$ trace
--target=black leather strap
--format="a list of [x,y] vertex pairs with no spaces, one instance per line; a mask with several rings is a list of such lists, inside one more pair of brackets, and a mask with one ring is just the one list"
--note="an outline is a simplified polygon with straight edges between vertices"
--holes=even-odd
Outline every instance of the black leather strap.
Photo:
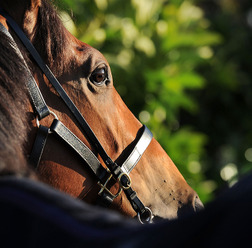
[[[30,71],[16,43],[11,35],[4,26],[0,22],[0,31],[7,35],[10,40],[10,43],[17,54],[23,62],[26,69],[27,78],[26,83],[27,88],[33,104],[34,109],[40,120],[41,119],[42,119],[48,115],[49,115],[49,109],[46,104],[42,95],[37,85],[35,80]],[[0,8],[0,12],[1,14],[1,10]]]
[[46,143],[49,131],[49,128],[42,125],[40,125],[38,129],[36,137],[29,160],[30,164],[34,166],[34,168],[37,168],[40,162]]

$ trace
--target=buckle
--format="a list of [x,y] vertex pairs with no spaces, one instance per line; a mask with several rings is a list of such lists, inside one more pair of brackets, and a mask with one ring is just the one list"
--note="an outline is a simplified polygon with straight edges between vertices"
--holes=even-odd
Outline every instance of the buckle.
[[145,212],[141,214],[141,213],[138,212],[137,215],[138,219],[141,224],[148,224],[146,223],[150,224],[153,223],[153,217],[154,217],[150,208],[146,207],[145,208]]
[[[49,115],[47,116],[51,115],[55,118],[54,119],[58,120],[58,118],[56,114],[52,111],[49,110]],[[38,128],[40,127],[40,123],[38,115],[36,118],[36,124]],[[50,129],[49,132],[50,133],[52,133]]]
[[123,172],[124,173],[121,173],[118,177],[118,179],[120,187],[124,189],[125,190],[129,189],[131,186],[131,179],[128,174]]
[[114,194],[107,188],[107,184],[108,184],[113,175],[111,173],[110,175],[107,179],[105,183],[103,184],[99,181],[98,180],[98,184],[101,188],[98,194],[99,195],[101,195],[102,194],[104,190],[108,193],[114,198],[118,197],[121,194],[122,190],[121,185],[117,193],[115,194]]

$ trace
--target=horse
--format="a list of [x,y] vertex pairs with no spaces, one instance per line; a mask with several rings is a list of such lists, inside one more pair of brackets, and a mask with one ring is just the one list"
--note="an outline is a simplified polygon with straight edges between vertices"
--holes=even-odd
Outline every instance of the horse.
[[[4,113],[7,117],[1,121],[1,125],[5,126],[9,125],[8,130],[3,129],[4,136],[10,128],[15,135],[8,135],[8,140],[15,140],[19,138],[17,144],[10,143],[16,150],[9,147],[12,151],[7,156],[12,162],[3,163],[0,174],[11,174],[16,170],[8,164],[16,165],[25,168],[23,174],[28,174],[74,197],[91,204],[97,204],[97,197],[102,191],[114,199],[110,207],[129,217],[136,217],[135,207],[139,202],[150,212],[151,216],[172,219],[190,211],[199,211],[204,207],[197,194],[187,183],[170,158],[157,141],[149,134],[149,142],[141,154],[136,147],[142,140],[143,132],[143,126],[127,107],[115,89],[109,64],[102,54],[94,48],[80,41],[67,31],[59,18],[55,7],[48,0],[9,0],[0,2],[0,8],[19,26],[53,74],[60,81],[60,86],[67,94],[77,107],[78,111],[85,117],[85,121],[90,128],[91,138],[83,131],[73,114],[59,98],[59,94],[51,84],[50,78],[44,74],[20,40],[7,17],[1,11],[0,22],[6,29],[13,39],[21,54],[21,62],[26,66],[18,64],[19,70],[23,71],[26,78],[32,75],[49,109],[47,118],[35,118],[34,113],[34,107],[31,102],[23,77],[15,78],[16,68],[14,60],[17,56],[5,54],[4,58],[10,60],[12,65],[8,67],[2,62],[1,67],[3,90],[3,96],[1,104],[10,108],[14,121],[9,118],[10,113]],[[38,167],[35,174],[30,167],[28,159],[33,149],[33,146],[39,126],[50,127],[58,120],[62,122],[71,135],[75,137],[76,142],[90,152],[93,161],[102,165],[98,168],[109,175],[104,182],[97,183],[97,179],[79,156],[54,135],[48,135],[47,141]],[[121,165],[125,163],[127,159],[131,160],[138,152],[136,163],[130,170],[122,172]],[[5,86],[7,76],[19,85]],[[4,96],[13,94],[13,86],[19,98],[14,95],[7,101]],[[7,38],[1,35],[0,42]],[[10,72],[6,77],[6,70]],[[1,158],[6,156],[1,153]],[[10,103],[12,99],[16,103]],[[93,136],[96,142],[92,142]]]

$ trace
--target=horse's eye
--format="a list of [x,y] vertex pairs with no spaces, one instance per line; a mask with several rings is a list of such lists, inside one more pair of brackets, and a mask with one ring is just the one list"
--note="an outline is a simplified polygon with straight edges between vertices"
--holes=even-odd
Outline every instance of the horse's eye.
[[101,86],[109,80],[108,77],[106,68],[99,68],[95,70],[94,70],[90,77],[90,81],[96,85]]

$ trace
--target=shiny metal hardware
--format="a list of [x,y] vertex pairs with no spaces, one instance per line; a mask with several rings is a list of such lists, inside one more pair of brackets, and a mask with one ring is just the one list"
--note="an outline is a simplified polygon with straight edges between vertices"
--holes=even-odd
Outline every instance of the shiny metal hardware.
[[[49,110],[49,115],[53,115],[54,118],[58,120],[58,118],[56,114],[52,111]],[[36,118],[36,124],[39,129],[40,124],[38,116]]]
[[[122,172],[124,173],[122,173],[118,176],[118,180],[120,187],[124,189],[125,190],[129,189],[131,186],[131,180],[130,176],[126,173]],[[121,181],[121,178],[124,176],[126,176],[128,180],[127,179],[128,183],[127,181],[127,186],[124,186]]]
[[138,219],[141,224],[149,224],[153,223],[153,219],[154,215],[152,213],[151,209],[147,207],[145,207],[145,211],[146,210],[148,215],[147,218],[146,218],[143,220],[140,213],[138,211],[137,217],[138,215]]
[[101,188],[98,194],[101,195],[104,190],[107,192],[114,198],[118,197],[121,193],[122,191],[122,190],[121,186],[116,194],[113,194],[107,187],[108,182],[109,182],[112,177],[112,174],[110,174],[110,175],[104,184],[101,184],[99,180],[98,184]]

